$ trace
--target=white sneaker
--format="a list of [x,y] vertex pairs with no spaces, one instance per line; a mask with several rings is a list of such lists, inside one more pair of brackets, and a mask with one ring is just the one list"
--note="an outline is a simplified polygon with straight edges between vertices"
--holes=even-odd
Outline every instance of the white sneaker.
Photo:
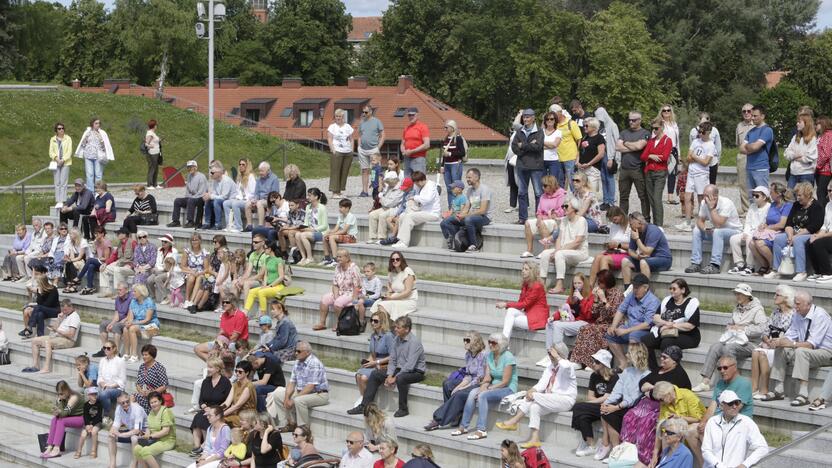
[[238,233],[242,232],[242,230],[235,227],[227,227],[226,230],[226,232],[234,233]]
[[63,203],[61,202],[59,202],[54,205],[54,208],[61,208],[63,207]]
[[695,393],[703,392],[707,392],[711,389],[710,385],[704,382],[699,383],[699,384],[692,388],[692,391]]
[[319,266],[326,266],[332,260],[328,259],[325,259],[318,263]]
[[531,252],[527,251],[525,251],[519,256],[522,258],[530,258],[534,256]]
[[160,305],[166,305],[170,304],[170,299],[166,298],[160,302]]
[[510,213],[516,210],[516,208],[515,208],[510,207],[503,210],[504,213]]
[[127,362],[130,363],[134,363],[138,361],[138,357],[134,356],[130,356],[127,358]]
[[799,273],[794,276],[792,280],[796,282],[802,282],[806,281],[807,277],[807,275],[804,271],[803,273]]
[[189,414],[195,414],[199,412],[200,410],[201,409],[197,406],[193,406],[186,411]]
[[608,463],[608,455],[611,450],[611,446],[605,446],[599,441],[597,445],[596,453],[593,457],[594,459],[599,461],[604,460],[604,463]]
[[806,279],[808,281],[815,281],[820,277],[823,275],[815,274],[811,274],[813,275],[809,275]]
[[592,446],[587,445],[587,446],[581,449],[575,451],[576,456],[581,457],[592,455],[596,452],[596,448]]
[[832,275],[821,275],[815,280],[817,283],[821,283],[823,284],[827,283],[832,282]]
[[547,368],[550,362],[550,358],[547,356],[543,358],[536,363],[536,366]]
[[681,223],[674,226],[674,227],[679,230],[685,232],[692,232],[692,225],[687,222],[683,222]]
[[155,190],[156,187],[154,186],[146,186],[146,190]]
[[405,244],[401,242],[398,242],[390,246],[394,249],[399,250],[404,250],[408,248],[409,247]]
[[770,271],[770,272],[764,275],[763,277],[767,279],[778,279],[779,277],[779,273],[776,271]]
[[378,242],[378,240],[374,239],[370,239],[365,242],[368,244],[377,244]]

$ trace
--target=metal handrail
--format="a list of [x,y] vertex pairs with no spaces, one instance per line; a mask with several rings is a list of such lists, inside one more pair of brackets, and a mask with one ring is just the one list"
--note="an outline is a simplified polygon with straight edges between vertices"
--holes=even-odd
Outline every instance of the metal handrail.
[[770,451],[757,462],[758,465],[765,460],[783,453],[824,432],[828,431],[832,426],[832,421],[816,429],[801,436],[785,445],[774,450]]
[[163,186],[167,187],[168,182],[169,182],[178,175],[184,170],[186,169],[187,165],[187,161],[191,160],[195,160],[202,154],[207,151],[208,147],[209,146],[205,146],[187,160],[180,166],[176,170],[173,174],[162,182]]
[[21,216],[22,224],[26,225],[26,197],[25,186],[27,181],[35,177],[48,170],[50,168],[47,166],[19,180],[8,186],[0,188],[0,194],[7,191],[20,185],[21,193]]

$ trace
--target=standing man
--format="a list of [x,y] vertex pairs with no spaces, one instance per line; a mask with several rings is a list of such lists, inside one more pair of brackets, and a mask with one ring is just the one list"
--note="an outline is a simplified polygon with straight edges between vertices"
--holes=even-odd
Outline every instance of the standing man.
[[[720,274],[721,263],[725,245],[729,242],[732,236],[741,232],[742,224],[733,201],[726,197],[720,197],[717,185],[706,185],[704,192],[704,198],[700,204],[696,225],[693,231],[692,244],[691,265],[685,269],[685,273]],[[701,267],[703,244],[704,240],[712,240],[712,247],[710,263],[706,267]],[[706,228],[706,221],[710,221],[713,227],[712,229]]]
[[722,413],[710,418],[705,425],[704,434],[701,447],[705,468],[750,467],[754,466],[769,450],[767,443],[756,424],[749,416],[739,414],[743,406],[742,401],[734,391],[726,390],[719,397],[719,403]]
[[[535,209],[542,192],[541,180],[544,173],[543,147],[544,139],[544,133],[536,124],[534,109],[529,108],[522,111],[522,120],[523,126],[516,132],[511,145],[512,150],[517,156],[515,171],[515,176],[518,186],[518,196],[519,204],[518,215],[519,219],[515,224],[523,225],[528,218],[529,198],[529,183],[531,179],[535,195]],[[574,169],[574,159],[572,163]]]
[[174,199],[172,221],[166,227],[180,227],[180,214],[183,207],[186,207],[186,221],[185,228],[195,228],[201,224],[204,205],[203,195],[208,191],[208,182],[206,176],[199,171],[197,161],[191,160],[186,163],[188,173],[186,177],[185,196]]
[[641,126],[642,120],[642,113],[632,110],[628,115],[628,128],[620,132],[620,136],[616,144],[616,150],[621,151],[621,162],[619,170],[619,192],[620,206],[625,213],[629,213],[629,205],[631,189],[635,187],[641,206],[641,210],[646,219],[650,220],[650,206],[647,198],[643,167],[640,156],[651,134]]
[[573,99],[570,103],[570,107],[572,119],[578,126],[580,129],[582,134],[582,138],[586,136],[586,124],[585,120],[595,115],[591,112],[588,112],[583,109],[581,101],[577,99]]
[[267,412],[285,425],[278,429],[279,432],[291,432],[299,425],[310,425],[309,411],[312,408],[329,404],[329,387],[326,375],[326,369],[319,359],[313,354],[309,342],[299,340],[295,351],[297,359],[294,365],[290,379],[285,388],[279,387],[266,397]]
[[746,165],[747,185],[745,189],[746,195],[751,196],[747,187],[769,186],[769,152],[774,142],[773,130],[765,122],[765,108],[759,104],[752,107],[751,118],[754,126],[748,131],[739,148],[739,153],[746,154]]
[[412,107],[408,109],[408,116],[409,124],[404,130],[400,148],[404,165],[404,176],[409,177],[415,172],[419,172],[426,173],[426,153],[430,146],[430,136],[428,127],[418,119],[418,108]]
[[[258,225],[263,227],[266,209],[268,205],[268,195],[272,192],[280,192],[280,186],[278,178],[272,171],[268,162],[262,161],[258,166],[258,177],[256,181],[255,194],[255,199],[248,202],[248,210],[257,212],[258,216]],[[252,226],[245,226],[244,232],[251,232]]]
[[60,209],[60,215],[59,217],[60,223],[66,223],[71,219],[73,222],[73,227],[78,227],[78,225],[81,215],[89,215],[92,211],[94,204],[94,193],[85,187],[83,179],[77,178],[74,182],[74,187],[75,191],[70,198],[68,198]]
[[442,221],[441,225],[445,227],[449,235],[447,240],[450,247],[458,230],[464,227],[469,244],[467,252],[474,252],[479,250],[476,245],[476,233],[481,230],[483,226],[490,224],[493,216],[493,205],[492,201],[493,195],[491,189],[480,181],[481,174],[478,168],[471,168],[466,173],[466,181],[469,187],[465,190],[466,203],[459,214],[450,216]]
[[359,125],[359,133],[358,158],[361,170],[362,182],[362,191],[359,196],[362,197],[368,197],[370,192],[370,180],[369,176],[371,167],[371,158],[373,154],[379,154],[385,138],[383,123],[373,115],[373,110],[369,105],[365,105],[362,111],[362,115]]
[[[739,151],[736,158],[737,179],[740,190],[741,205],[739,211],[740,215],[744,216],[748,209],[749,205],[749,189],[747,176],[746,172],[747,156]],[[753,104],[747,103],[742,106],[741,113],[742,119],[737,125],[735,135],[735,144],[739,147],[744,141],[748,132],[755,126],[752,122],[751,115]]]
[[572,179],[579,151],[578,146],[583,136],[581,128],[576,124],[560,106],[554,105],[550,110],[556,114],[557,120],[557,127],[561,132],[562,139],[560,145],[558,145],[558,158],[561,165],[560,177],[558,181],[560,186],[569,192],[569,188],[573,188]]

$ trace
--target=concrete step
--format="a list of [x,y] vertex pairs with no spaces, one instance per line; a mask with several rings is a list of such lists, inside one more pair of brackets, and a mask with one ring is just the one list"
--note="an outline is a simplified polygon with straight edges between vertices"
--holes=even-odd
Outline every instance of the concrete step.
[[829,455],[829,448],[828,446],[822,451],[814,451],[801,448],[793,448],[781,453],[775,455],[768,459],[764,460],[756,466],[763,468],[781,468],[789,466],[804,468],[826,468],[830,466]]

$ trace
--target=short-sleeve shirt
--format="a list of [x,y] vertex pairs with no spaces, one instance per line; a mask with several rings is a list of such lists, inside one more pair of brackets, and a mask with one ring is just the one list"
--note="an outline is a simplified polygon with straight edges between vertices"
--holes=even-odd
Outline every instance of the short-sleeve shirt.
[[317,357],[313,355],[309,355],[304,361],[296,361],[289,381],[295,383],[298,392],[308,385],[315,384],[314,392],[328,391],[329,389],[325,367]]
[[[621,153],[621,169],[634,170],[642,170],[642,162],[640,158],[642,152],[640,149],[636,151],[624,152]],[[644,140],[645,142],[651,137],[648,131],[642,128],[635,130],[628,129],[621,130],[619,136],[623,142],[636,142]]]
[[644,323],[651,324],[653,316],[659,310],[660,302],[658,298],[654,295],[652,291],[648,291],[640,300],[633,294],[628,295],[622,303],[618,306],[618,311],[626,316],[626,319],[622,325],[626,327],[632,327]]
[[74,311],[61,321],[57,331],[63,333],[69,332],[73,328],[75,331],[72,340],[75,341],[77,337],[81,322],[80,315]]
[[98,364],[91,361],[88,365],[84,374],[86,379],[90,381],[93,386],[97,386],[97,382],[99,370]]
[[[586,136],[581,140],[579,149],[580,153],[579,161],[582,165],[588,163],[598,155],[598,150],[599,146],[606,143],[604,137],[599,133],[593,136]],[[592,165],[596,168],[601,169],[602,159]]]
[[153,318],[145,325],[152,324],[160,327],[160,323],[158,319],[158,315],[155,313],[156,309],[156,304],[150,297],[146,298],[140,303],[134,298],[130,304],[130,310],[133,314],[134,321],[137,322],[145,320],[149,310],[154,310]]
[[373,149],[378,146],[381,132],[384,130],[384,125],[377,117],[371,117],[360,122],[359,127],[360,138],[359,140],[360,148],[367,150]]
[[451,205],[451,209],[453,213],[460,213],[465,204],[469,201],[464,194],[460,194],[459,196],[455,196],[452,201]]
[[781,217],[788,217],[793,206],[793,202],[786,202],[778,207],[775,203],[771,203],[768,211],[766,217],[766,224],[771,225],[776,224],[780,222]]
[[260,269],[265,265],[266,261],[269,256],[264,252],[258,252],[254,251],[249,254],[248,259],[248,263],[252,265],[252,273],[254,274],[258,273]]
[[340,265],[336,266],[335,273],[333,279],[333,285],[337,287],[340,295],[352,295],[356,289],[361,289],[362,285],[361,275],[357,265],[352,261],[344,270]]
[[[718,214],[723,217],[727,217],[726,221],[720,228],[733,229],[742,230],[742,225],[736,207],[732,201],[725,197],[719,196],[716,208]],[[700,204],[698,215],[700,219],[711,220],[710,211],[705,200],[703,200]]]
[[349,225],[348,235],[356,237],[358,236],[358,229],[356,216],[351,212],[345,216],[339,213],[336,223],[336,228],[340,229],[347,225]]
[[[748,378],[737,374],[730,384],[719,378],[713,390],[712,400],[716,402],[723,391],[728,390],[734,391],[743,403],[743,407],[740,413],[750,418],[753,417],[753,411],[754,403],[751,382]],[[715,414],[721,414],[722,410],[721,405],[717,405]]]
[[239,310],[235,310],[231,316],[223,312],[220,318],[220,330],[223,335],[229,337],[235,332],[239,333],[238,340],[248,340],[249,336],[248,318],[247,318],[246,314]]
[[754,143],[762,140],[765,144],[757,151],[747,155],[747,170],[754,170],[769,169],[768,153],[774,140],[773,130],[766,124],[761,127],[755,127],[749,130],[744,141],[748,143]]
[[266,284],[270,285],[279,278],[279,273],[280,265],[284,263],[284,260],[280,257],[272,256],[268,255],[265,260],[266,273],[265,278]]
[[176,430],[174,414],[172,409],[163,406],[156,414],[152,413],[148,414],[148,426],[149,432],[157,432],[165,427],[169,427],[170,429],[166,435],[159,439],[159,442],[175,442],[176,438]]
[[[425,124],[419,121],[415,123],[407,126],[404,131],[403,135],[404,149],[409,150],[419,147],[424,143],[423,139],[430,136],[428,128]],[[420,151],[410,155],[411,158],[425,157],[427,151]]]
[[700,322],[699,314],[700,315],[699,307],[689,307],[690,303],[696,299],[692,297],[688,297],[680,304],[676,304],[672,297],[668,297],[666,301],[663,303],[664,309],[661,314],[661,317],[664,321],[689,323],[699,328]]
[[349,124],[337,125],[335,122],[329,125],[327,130],[330,135],[332,135],[333,145],[333,150],[340,153],[352,153],[352,141],[351,137],[354,131],[354,129]]
[[277,387],[286,387],[285,377],[283,373],[281,361],[276,357],[267,353],[264,356],[265,361],[258,371],[258,375],[262,378],[263,375],[269,374],[270,377],[266,385],[271,385]]
[[369,353],[374,354],[377,359],[388,357],[394,340],[394,336],[392,332],[388,332],[380,335],[375,333],[370,336],[369,345]]
[[464,194],[471,206],[470,208],[470,212],[475,212],[479,210],[483,201],[487,201],[488,205],[487,210],[485,215],[488,219],[492,219],[494,207],[493,194],[491,190],[487,185],[480,183],[479,187],[475,189],[469,185]]
[[[646,225],[645,232],[642,236],[642,242],[646,247],[653,248],[653,250],[650,256],[654,258],[671,258],[671,256],[667,239],[661,229],[651,223]],[[636,241],[631,238],[629,245],[630,250],[636,251],[638,247]]]
[[701,419],[705,412],[704,406],[698,396],[690,390],[682,388],[676,387],[676,401],[672,404],[662,403],[660,408],[659,421],[663,421],[671,415],[677,415],[681,417],[686,417],[690,418]]
[[[706,141],[696,138],[691,144],[690,149],[694,155],[701,158],[709,155],[715,158],[716,156],[716,148],[714,142],[710,140]],[[700,175],[709,174],[709,165],[704,165],[697,162],[692,162],[689,166],[688,171],[689,175]]]
[[[544,148],[544,161],[558,161],[558,152],[557,148]],[[562,133],[559,129],[555,129],[552,133],[547,135],[544,130],[544,145],[547,143],[554,143],[555,140],[562,138]]]
[[509,387],[512,392],[516,392],[518,387],[518,377],[516,359],[510,351],[506,350],[500,354],[499,360],[495,362],[493,353],[489,353],[486,358],[487,364],[492,380],[492,384],[493,384],[503,381],[503,374],[506,366],[512,365],[512,375],[509,382]]
[[609,380],[604,380],[600,374],[593,372],[590,377],[589,382],[588,389],[592,391],[596,399],[606,394],[610,393],[618,380],[618,374],[613,373]]

